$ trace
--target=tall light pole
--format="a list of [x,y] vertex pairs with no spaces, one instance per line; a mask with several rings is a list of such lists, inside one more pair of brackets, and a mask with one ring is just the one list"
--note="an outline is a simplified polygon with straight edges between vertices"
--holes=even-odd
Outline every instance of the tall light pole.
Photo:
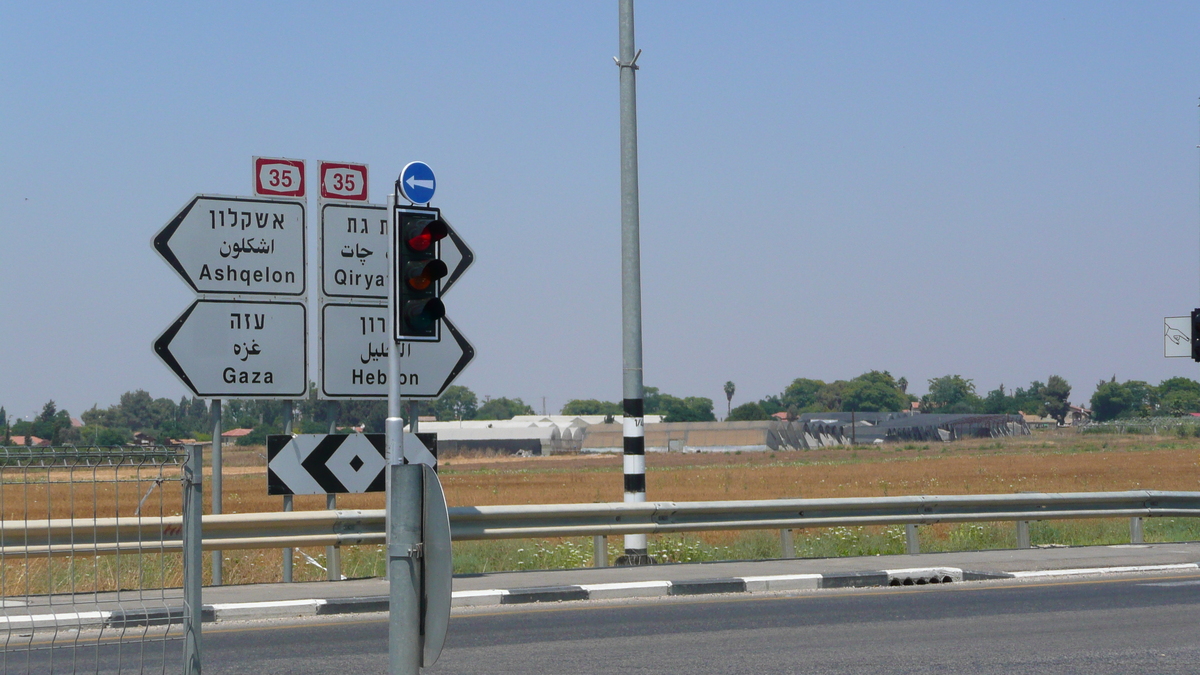
[[[640,270],[640,238],[637,144],[636,95],[636,61],[641,52],[635,52],[633,0],[619,0],[619,56],[615,59],[619,69],[620,91],[621,201],[623,362],[623,408],[624,502],[639,503],[646,501],[644,423],[644,405]],[[645,534],[625,535],[624,555],[618,558],[618,564],[650,564]]]

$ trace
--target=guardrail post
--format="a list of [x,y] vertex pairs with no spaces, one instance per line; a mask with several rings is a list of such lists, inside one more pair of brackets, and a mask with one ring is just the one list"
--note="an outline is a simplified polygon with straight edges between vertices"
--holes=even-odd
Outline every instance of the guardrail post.
[[1143,524],[1143,517],[1131,517],[1130,522],[1130,542],[1133,544],[1140,544],[1144,543]]
[[[340,581],[342,577],[341,575],[340,546],[327,546],[326,551],[327,575],[328,581]],[[327,510],[336,510],[336,494],[327,494]]]
[[[293,582],[294,552],[294,548],[288,547],[282,550],[282,567],[283,581],[287,583]],[[292,495],[283,495],[283,512],[292,512],[294,507]]]
[[920,553],[918,526],[910,523],[905,525],[906,549],[907,554],[912,555],[916,555]]
[[790,528],[784,528],[780,530],[782,554],[782,558],[795,558],[795,550],[793,532]]
[[608,539],[606,535],[593,535],[594,567],[601,568],[608,566]]
[[184,675],[201,675],[202,580],[203,576],[202,525],[203,500],[202,469],[202,445],[190,446],[183,473],[183,588],[185,608],[184,625]]
[[1019,549],[1026,549],[1031,548],[1031,545],[1029,529],[1029,521],[1016,521],[1016,536],[1017,540],[1016,547]]

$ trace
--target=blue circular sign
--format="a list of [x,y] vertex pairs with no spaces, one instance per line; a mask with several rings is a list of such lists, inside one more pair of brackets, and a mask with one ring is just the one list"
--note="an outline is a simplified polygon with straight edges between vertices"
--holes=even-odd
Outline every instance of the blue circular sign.
[[425,162],[415,161],[405,165],[398,182],[399,188],[404,197],[415,204],[426,204],[430,203],[435,192],[436,180],[432,170]]

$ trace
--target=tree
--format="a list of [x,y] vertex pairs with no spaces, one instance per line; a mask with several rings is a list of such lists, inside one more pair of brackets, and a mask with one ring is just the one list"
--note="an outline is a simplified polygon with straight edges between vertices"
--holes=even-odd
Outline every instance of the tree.
[[662,415],[664,422],[713,421],[717,420],[713,412],[713,403],[711,399],[700,397],[688,397],[681,399],[672,395],[663,393],[656,387],[644,387],[644,415]]
[[1093,413],[1093,418],[1097,421],[1106,421],[1127,415],[1133,407],[1132,393],[1124,385],[1117,383],[1115,376],[1111,380],[1099,382],[1096,389],[1091,398],[1090,403]]
[[1069,395],[1072,389],[1065,379],[1057,375],[1051,375],[1046,384],[1041,390],[1043,407],[1047,414],[1055,418],[1061,426],[1064,422],[1070,411]]
[[565,404],[561,410],[561,415],[604,415],[619,416],[623,415],[622,405],[616,403],[594,399],[572,399]]
[[950,413],[974,413],[981,411],[983,402],[975,391],[975,386],[972,380],[963,378],[959,375],[949,375],[929,380],[929,393],[920,399],[922,412]]
[[838,380],[823,385],[817,393],[815,403],[802,408],[798,406],[788,406],[789,413],[803,412],[807,411],[818,412],[839,412],[845,410],[844,401],[849,384],[846,380]]
[[526,404],[519,398],[510,399],[505,397],[500,397],[489,400],[476,411],[473,419],[484,420],[497,420],[510,419],[517,415],[531,415],[535,413],[532,407]]
[[711,399],[703,397],[686,397],[681,399],[668,395],[661,395],[663,400],[659,410],[664,414],[663,421],[668,423],[677,422],[692,422],[717,421],[713,412],[713,403]]
[[48,423],[52,421],[57,413],[55,401],[51,399],[44,405],[41,413],[36,418],[36,422]]
[[735,392],[735,384],[731,381],[727,381],[724,386],[724,390],[727,400],[727,419],[730,413],[731,400]]
[[842,401],[842,410],[869,412],[901,411],[908,408],[908,399],[889,372],[873,370],[856,377],[847,384]]
[[476,414],[478,405],[476,396],[468,387],[457,385],[450,385],[433,404],[434,413],[439,421],[462,420],[474,419]]
[[827,386],[823,381],[803,378],[797,378],[788,386],[780,396],[778,402],[781,409],[786,409],[793,406],[798,410],[809,408],[818,403],[818,394]]
[[726,421],[748,421],[769,420],[771,417],[758,402],[748,402],[732,410],[727,416]]
[[1119,418],[1142,417],[1152,415],[1159,402],[1155,388],[1143,381],[1134,380],[1118,383],[1115,376],[1109,381],[1101,381],[1090,399],[1094,420],[1103,421]]
[[1174,377],[1162,381],[1156,389],[1159,401],[1160,409],[1172,415],[1182,415],[1193,412],[1200,412],[1200,383],[1185,377]]
[[1042,416],[1046,414],[1044,403],[1041,392],[1046,386],[1042,383],[1036,380],[1031,382],[1027,388],[1023,389],[1018,387],[1013,393],[1012,397],[1015,408],[1014,412],[1018,412],[1031,415]]

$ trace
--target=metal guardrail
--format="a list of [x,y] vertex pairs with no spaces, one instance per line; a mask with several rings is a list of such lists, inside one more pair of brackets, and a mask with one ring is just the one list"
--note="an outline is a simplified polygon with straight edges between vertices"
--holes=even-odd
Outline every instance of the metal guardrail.
[[[1200,492],[1138,491],[1118,492],[1060,493],[741,501],[616,503],[462,507],[450,508],[452,536],[455,540],[654,534],[716,530],[776,529],[783,530],[836,526],[901,525],[991,521],[1017,521],[1103,518],[1200,517]],[[212,550],[385,544],[385,517],[383,509],[204,515],[203,519],[203,547]],[[91,553],[113,553],[147,545],[146,538],[162,536],[161,549],[169,551],[181,548],[182,517],[114,518],[9,521],[0,525],[0,555],[66,555],[73,550]]]

